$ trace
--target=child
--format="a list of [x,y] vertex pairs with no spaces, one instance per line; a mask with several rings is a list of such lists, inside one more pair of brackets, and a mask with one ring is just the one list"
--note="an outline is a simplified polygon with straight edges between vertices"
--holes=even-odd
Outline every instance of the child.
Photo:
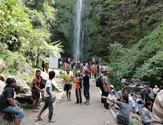
[[120,108],[120,113],[116,113],[116,117],[117,121],[118,124],[129,125],[130,123],[129,117],[130,113],[130,105],[128,103],[128,93],[125,93],[122,95],[121,102],[110,99],[108,97],[102,96],[103,99],[107,99],[112,102],[117,104]]
[[81,90],[81,80],[80,73],[78,71],[76,74],[76,77],[74,81],[76,84],[76,89],[75,87],[76,92],[75,90],[76,94],[76,104],[79,103],[79,100],[81,104],[82,102],[82,98],[81,93],[82,95]]
[[[109,95],[111,95],[111,99],[114,100],[115,100],[115,95],[114,86],[112,85],[110,85],[111,90],[111,94]],[[113,108],[114,104],[114,102],[112,105]]]
[[141,111],[140,109],[140,116],[144,125],[151,125],[152,114],[151,113],[151,105],[152,105],[150,101],[147,101],[142,109]]
[[133,101],[132,99],[132,111],[133,113],[138,115],[139,114],[139,110],[137,102],[137,96],[134,94],[132,97]]
[[47,62],[45,65],[46,73],[48,73],[49,65]]

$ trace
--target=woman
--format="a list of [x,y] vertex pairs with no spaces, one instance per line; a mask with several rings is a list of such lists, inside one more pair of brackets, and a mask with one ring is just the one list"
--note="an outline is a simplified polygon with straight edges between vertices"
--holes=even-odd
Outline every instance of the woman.
[[20,125],[21,119],[25,118],[24,117],[24,114],[20,107],[15,103],[13,97],[14,99],[14,93],[13,89],[16,85],[16,80],[13,78],[7,78],[6,83],[7,85],[5,87],[3,92],[2,93],[0,100],[0,110],[3,112],[9,113],[15,115],[15,125]]
[[152,116],[151,109],[151,105],[152,105],[150,101],[147,101],[142,109],[142,110],[139,111],[140,116],[142,120],[142,123],[145,125],[151,125],[151,120]]

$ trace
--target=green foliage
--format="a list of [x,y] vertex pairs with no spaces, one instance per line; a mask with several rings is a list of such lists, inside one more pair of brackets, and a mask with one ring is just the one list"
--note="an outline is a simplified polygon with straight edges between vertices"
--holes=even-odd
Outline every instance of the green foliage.
[[163,82],[163,67],[162,63],[163,59],[163,47],[162,49],[163,43],[163,24],[161,24],[148,36],[147,36],[142,39],[130,49],[125,49],[127,48],[122,47],[122,45],[117,43],[113,44],[110,44],[110,48],[109,46],[110,51],[108,60],[110,60],[110,62],[109,66],[111,67],[110,71],[112,71],[115,77],[114,78],[118,80],[120,80],[123,78],[135,78],[139,80],[151,81],[151,85],[157,84],[157,85],[161,86]]
[[32,109],[33,105],[26,102],[24,103],[20,103],[19,106],[24,109]]

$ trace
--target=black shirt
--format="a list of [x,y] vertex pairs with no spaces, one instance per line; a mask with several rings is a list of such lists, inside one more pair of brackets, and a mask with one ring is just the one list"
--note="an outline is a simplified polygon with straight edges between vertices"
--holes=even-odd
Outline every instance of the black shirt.
[[0,110],[7,107],[11,105],[8,101],[7,98],[13,98],[14,96],[14,92],[12,87],[8,87],[4,88],[4,92],[3,90],[0,100]]
[[83,77],[84,82],[83,85],[86,89],[88,87],[89,88],[90,87],[89,80],[89,76],[87,75],[84,76],[86,77]]

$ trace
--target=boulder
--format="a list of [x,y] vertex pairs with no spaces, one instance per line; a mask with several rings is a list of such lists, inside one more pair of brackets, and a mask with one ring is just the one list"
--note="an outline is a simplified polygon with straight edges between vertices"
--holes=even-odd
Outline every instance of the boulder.
[[15,125],[14,120],[14,119],[13,115],[8,113],[4,113],[0,111],[0,125]]
[[0,79],[0,96],[3,91],[6,84],[2,81]]
[[26,103],[32,104],[33,103],[32,94],[31,93],[29,94],[20,94],[16,95],[16,96],[15,100],[19,101],[21,103],[28,102]]
[[29,64],[25,62],[22,62],[18,64],[17,67],[17,71],[18,75],[26,77],[30,77],[29,76],[31,73],[31,69],[32,69],[30,65]]
[[16,80],[17,84],[17,86],[15,88],[15,92],[17,93],[21,93],[25,94],[30,93],[29,89],[30,91],[30,87],[27,85],[26,81],[19,78],[15,76],[7,76],[6,80],[8,78],[14,78]]
[[0,62],[0,73],[3,73],[5,70],[6,65],[5,64],[1,59]]

